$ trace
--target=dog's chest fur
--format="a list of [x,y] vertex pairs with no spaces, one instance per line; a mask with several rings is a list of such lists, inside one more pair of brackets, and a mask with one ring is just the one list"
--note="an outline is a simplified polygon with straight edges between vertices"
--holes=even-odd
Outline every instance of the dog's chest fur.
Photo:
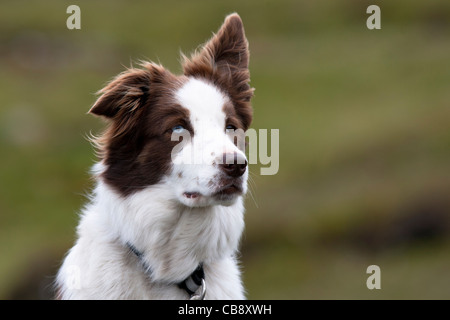
[[[197,266],[199,262],[203,262],[207,287],[206,299],[243,299],[243,291],[234,255],[244,225],[242,201],[230,207],[217,206],[208,208],[181,209],[178,205],[168,206],[164,195],[165,191],[163,187],[152,187],[137,194],[131,199],[119,199],[105,184],[99,184],[95,191],[95,200],[85,210],[78,227],[79,239],[68,255],[58,277],[70,280],[69,288],[64,289],[63,298],[68,299],[188,299],[188,294],[176,285],[187,277]],[[132,238],[135,247],[142,251],[146,264],[152,270],[145,270],[142,264],[126,245]]]

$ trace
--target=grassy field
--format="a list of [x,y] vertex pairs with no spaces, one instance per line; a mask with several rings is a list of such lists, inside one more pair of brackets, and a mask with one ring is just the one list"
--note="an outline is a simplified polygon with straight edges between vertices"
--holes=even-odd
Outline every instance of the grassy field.
[[[96,159],[85,137],[91,132],[99,132],[105,124],[86,114],[95,99],[95,92],[114,76],[135,61],[142,59],[158,61],[175,73],[180,73],[179,52],[190,53],[218,28],[226,14],[236,11],[243,18],[251,51],[251,84],[255,88],[253,129],[280,129],[280,171],[274,176],[260,176],[260,165],[251,166],[251,194],[247,198],[246,229],[242,242],[241,258],[245,285],[250,299],[450,299],[450,236],[450,4],[442,1],[376,1],[381,9],[381,30],[368,30],[366,25],[368,1],[255,1],[136,1],[80,2],[82,30],[67,30],[66,25],[68,1],[27,2],[3,1],[0,8],[0,299],[25,298],[46,298],[46,288],[67,249],[72,245],[79,211],[92,184],[87,171]],[[374,264],[381,267],[381,290],[368,290],[366,268]]]

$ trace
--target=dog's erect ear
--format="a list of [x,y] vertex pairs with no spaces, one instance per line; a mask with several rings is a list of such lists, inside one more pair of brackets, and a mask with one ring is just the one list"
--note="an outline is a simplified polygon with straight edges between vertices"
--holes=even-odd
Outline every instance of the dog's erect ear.
[[90,113],[108,118],[113,118],[121,111],[132,112],[144,104],[147,100],[149,95],[150,83],[153,81],[160,81],[164,74],[165,70],[163,67],[150,63],[142,63],[143,69],[131,68],[121,73],[102,89],[98,93],[101,95],[89,111]]
[[242,21],[238,14],[234,13],[227,16],[223,24],[216,34],[198,51],[189,59],[184,56],[183,67],[185,76],[203,77],[211,80],[215,83],[221,85],[225,90],[234,91],[235,98],[249,101],[253,94],[253,90],[249,85],[250,77],[248,69],[249,61],[249,55],[248,42],[246,38]]

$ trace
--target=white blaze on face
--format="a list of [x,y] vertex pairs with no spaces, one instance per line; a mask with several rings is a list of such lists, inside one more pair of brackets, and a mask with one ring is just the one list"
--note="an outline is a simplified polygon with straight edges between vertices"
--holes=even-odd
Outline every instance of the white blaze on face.
[[[246,156],[235,145],[226,133],[226,116],[223,110],[224,104],[230,100],[216,87],[202,80],[191,78],[174,94],[178,103],[189,111],[191,124],[194,132],[192,137],[187,143],[183,143],[183,149],[175,156],[172,174],[176,181],[175,186],[178,198],[190,205],[208,205],[213,200],[205,198],[215,193],[220,186],[219,181],[222,174],[219,164],[222,160],[223,154],[236,152]],[[182,195],[186,192],[194,192],[199,194],[199,198],[186,200]]]
[[228,98],[214,86],[207,83],[201,80],[191,78],[185,85],[180,88],[176,94],[176,98],[181,105],[189,110],[191,114],[191,122],[194,127],[199,123],[208,121],[215,122],[212,124],[223,126],[225,125],[225,115],[222,109],[224,104]]

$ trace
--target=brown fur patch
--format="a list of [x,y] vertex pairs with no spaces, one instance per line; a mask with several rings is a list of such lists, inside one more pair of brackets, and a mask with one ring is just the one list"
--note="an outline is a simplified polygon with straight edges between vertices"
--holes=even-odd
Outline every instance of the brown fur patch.
[[151,63],[144,63],[142,69],[130,69],[118,76],[101,91],[102,95],[89,112],[106,117],[110,120],[110,124],[102,136],[94,140],[99,155],[103,160],[107,168],[102,177],[120,193],[126,195],[150,185],[157,183],[170,168],[171,158],[171,151],[178,141],[171,141],[171,133],[170,129],[179,124],[189,127],[189,111],[175,103],[173,94],[186,80],[184,76],[176,77],[162,67]]

